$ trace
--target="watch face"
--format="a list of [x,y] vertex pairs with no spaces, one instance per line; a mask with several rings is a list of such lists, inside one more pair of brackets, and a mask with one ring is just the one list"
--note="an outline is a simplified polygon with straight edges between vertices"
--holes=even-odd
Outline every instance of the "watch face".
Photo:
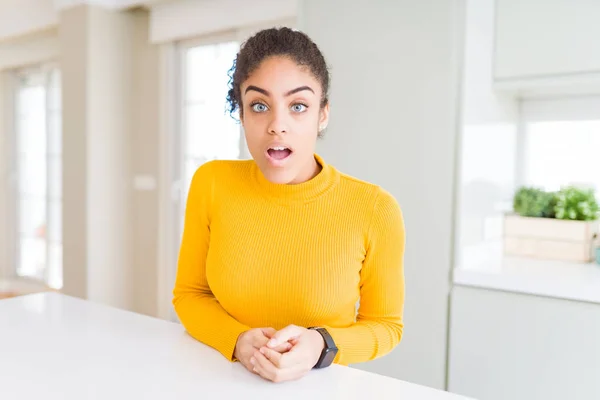
[[337,353],[337,350],[335,349],[326,349],[323,359],[322,366],[326,367],[327,366],[331,365]]

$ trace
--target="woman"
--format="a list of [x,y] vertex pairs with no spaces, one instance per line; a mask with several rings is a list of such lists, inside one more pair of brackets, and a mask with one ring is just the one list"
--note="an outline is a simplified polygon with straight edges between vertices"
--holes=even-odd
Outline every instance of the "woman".
[[402,213],[395,199],[382,188],[341,173],[315,153],[316,142],[329,120],[329,75],[325,60],[318,48],[305,34],[285,28],[260,31],[243,45],[235,61],[228,99],[232,113],[238,110],[252,160],[212,161],[201,166],[194,175],[188,197],[173,303],[182,324],[193,337],[221,352],[227,359],[240,362],[250,371],[272,381],[296,380],[312,369],[325,367],[334,362],[345,365],[374,359],[390,352],[400,341],[403,329],[404,283],[403,261],[405,240]]

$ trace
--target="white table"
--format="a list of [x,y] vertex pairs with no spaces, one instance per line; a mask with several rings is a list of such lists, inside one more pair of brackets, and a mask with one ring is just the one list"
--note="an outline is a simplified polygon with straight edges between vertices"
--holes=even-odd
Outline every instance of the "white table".
[[309,375],[298,381],[274,384],[248,372],[238,363],[230,363],[215,351],[190,337],[181,325],[101,305],[55,293],[38,293],[0,301],[0,399],[146,399],[245,399],[353,399],[458,400],[462,397],[347,367],[335,365],[327,369],[311,371]]

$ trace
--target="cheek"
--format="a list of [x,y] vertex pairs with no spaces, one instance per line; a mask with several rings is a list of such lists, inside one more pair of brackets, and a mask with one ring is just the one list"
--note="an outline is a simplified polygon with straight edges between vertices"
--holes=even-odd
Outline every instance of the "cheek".
[[251,148],[256,145],[261,143],[264,138],[264,134],[265,128],[261,124],[251,118],[245,120],[242,124],[244,132],[244,136],[245,136],[248,147]]
[[312,112],[297,118],[295,122],[295,131],[299,133],[303,137],[309,138],[316,137],[318,132],[319,118],[318,113]]

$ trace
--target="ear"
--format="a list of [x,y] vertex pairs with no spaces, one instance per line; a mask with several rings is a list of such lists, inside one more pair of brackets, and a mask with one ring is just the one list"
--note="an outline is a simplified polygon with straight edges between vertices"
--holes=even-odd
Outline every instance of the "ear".
[[321,108],[319,118],[319,132],[325,129],[327,126],[329,122],[329,116],[330,110],[329,101],[325,106]]

